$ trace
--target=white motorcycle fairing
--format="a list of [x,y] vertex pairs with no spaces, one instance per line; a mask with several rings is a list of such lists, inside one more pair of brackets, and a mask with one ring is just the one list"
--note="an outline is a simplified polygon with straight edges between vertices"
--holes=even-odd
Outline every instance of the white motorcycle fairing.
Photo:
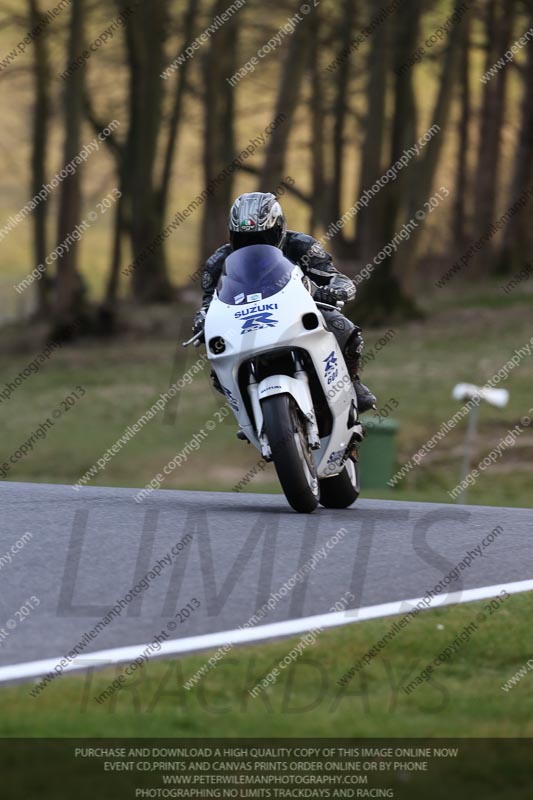
[[[287,260],[278,249],[267,245],[246,247],[248,263],[253,257],[276,260],[278,264],[276,286],[263,279],[259,268],[249,274],[242,292],[231,293],[239,284],[231,281],[243,275],[238,268],[244,251],[237,251],[227,259],[224,274],[209,307],[205,323],[205,336],[208,357],[241,429],[252,444],[268,459],[270,455],[270,447],[264,431],[262,401],[274,395],[290,395],[305,418],[308,441],[312,449],[319,479],[331,477],[342,473],[352,439],[362,431],[357,418],[357,398],[341,350],[334,335],[326,329],[323,315],[305,287],[301,269]],[[326,408],[327,421],[321,423],[317,416],[313,394]],[[286,360],[291,355],[292,370],[276,371],[280,357]],[[256,364],[260,357],[262,375],[257,379]],[[269,358],[274,371],[269,374]]]

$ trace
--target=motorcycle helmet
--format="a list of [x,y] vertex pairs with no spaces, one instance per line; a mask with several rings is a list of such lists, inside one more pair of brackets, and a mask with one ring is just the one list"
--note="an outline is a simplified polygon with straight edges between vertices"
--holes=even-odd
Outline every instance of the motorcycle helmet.
[[283,211],[280,204],[274,194],[268,193],[255,192],[242,195],[235,200],[230,213],[229,226],[230,241],[234,250],[251,245],[266,244],[282,249],[286,238],[287,225]]

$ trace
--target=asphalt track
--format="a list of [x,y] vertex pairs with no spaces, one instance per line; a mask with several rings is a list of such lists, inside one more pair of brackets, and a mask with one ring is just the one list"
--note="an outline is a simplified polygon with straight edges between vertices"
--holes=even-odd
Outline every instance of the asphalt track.
[[[65,671],[132,659],[163,630],[173,630],[158,656],[203,650],[226,642],[245,643],[293,634],[316,627],[334,626],[406,611],[408,601],[424,597],[498,526],[502,528],[447,588],[434,595],[433,605],[491,597],[503,585],[510,591],[533,590],[533,510],[365,500],[344,511],[320,510],[309,517],[292,513],[282,495],[156,491],[142,505],[133,501],[137,490],[87,487],[76,492],[69,486],[0,483],[0,682],[28,679],[47,673],[159,563],[159,575],[153,575],[94,639],[87,636],[83,654],[71,662]],[[260,622],[239,630],[269,598],[272,608]],[[4,556],[26,531],[33,536],[7,563]],[[342,597],[353,596],[349,611],[330,612]],[[175,613],[198,604],[181,623]],[[29,603],[35,607],[25,616],[21,609]]]

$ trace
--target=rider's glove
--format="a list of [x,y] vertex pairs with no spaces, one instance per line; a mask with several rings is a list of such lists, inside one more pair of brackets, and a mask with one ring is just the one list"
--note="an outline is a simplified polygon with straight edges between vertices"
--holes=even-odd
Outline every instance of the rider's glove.
[[308,276],[304,276],[302,279],[303,284],[308,292],[309,292],[313,298],[319,286],[311,280]]
[[339,288],[319,287],[314,294],[313,299],[317,302],[325,303],[333,306],[340,302],[345,303],[348,299],[348,294],[346,290]]
[[206,316],[207,311],[206,307],[201,307],[196,313],[194,318],[193,327],[193,332],[196,336],[196,334],[202,333],[202,340],[205,340],[203,334]]

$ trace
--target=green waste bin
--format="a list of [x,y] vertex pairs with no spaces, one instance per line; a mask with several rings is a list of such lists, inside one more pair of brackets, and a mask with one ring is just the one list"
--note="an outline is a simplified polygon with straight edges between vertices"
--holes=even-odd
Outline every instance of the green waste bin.
[[362,420],[366,435],[360,447],[359,454],[361,488],[389,488],[387,482],[394,474],[396,450],[395,445],[395,437],[400,424],[392,418],[382,419],[377,416],[364,418]]

